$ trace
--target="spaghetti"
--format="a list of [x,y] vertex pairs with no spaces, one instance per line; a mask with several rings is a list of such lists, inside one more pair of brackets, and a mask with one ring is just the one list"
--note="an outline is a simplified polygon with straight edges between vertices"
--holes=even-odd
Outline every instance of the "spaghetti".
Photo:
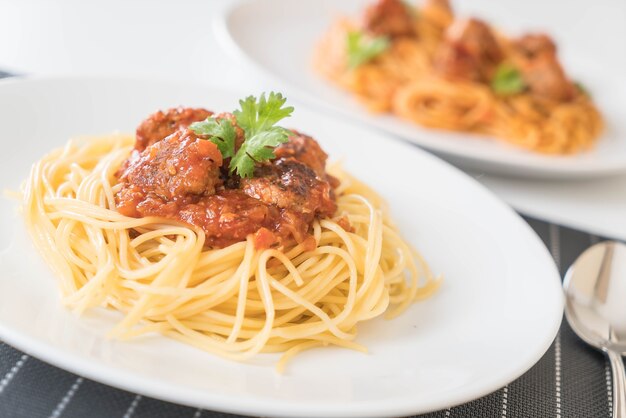
[[[455,19],[447,0],[427,0],[418,11],[398,0],[379,0],[367,8],[360,20],[343,18],[335,22],[319,42],[314,54],[314,66],[324,76],[352,93],[372,112],[391,112],[402,118],[426,127],[490,135],[511,144],[537,152],[551,154],[570,154],[591,148],[603,130],[602,117],[588,94],[568,79],[556,57],[556,47],[547,35],[527,35],[517,39],[512,39],[498,33],[478,19]],[[350,56],[368,53],[368,46],[379,40],[387,40],[389,45],[383,52],[367,55],[368,59],[357,66],[349,66]],[[351,46],[345,41],[356,34],[361,36],[361,45]]]
[[90,308],[104,307],[123,312],[124,318],[111,330],[111,336],[122,339],[157,332],[226,358],[243,361],[260,352],[283,352],[279,370],[296,353],[312,347],[330,344],[365,351],[356,341],[357,323],[383,315],[390,318],[399,314],[413,302],[430,296],[439,285],[420,256],[402,239],[391,221],[380,196],[337,166],[329,170],[339,181],[335,190],[337,209],[333,217],[315,219],[311,229],[314,243],[289,241],[281,248],[258,248],[251,234],[245,240],[221,248],[207,247],[205,234],[201,228],[168,218],[151,216],[136,218],[123,215],[116,210],[116,196],[122,186],[117,171],[130,154],[134,140],[132,136],[112,135],[71,141],[63,148],[52,151],[34,165],[23,189],[23,215],[35,245],[58,277],[64,304],[79,314]]

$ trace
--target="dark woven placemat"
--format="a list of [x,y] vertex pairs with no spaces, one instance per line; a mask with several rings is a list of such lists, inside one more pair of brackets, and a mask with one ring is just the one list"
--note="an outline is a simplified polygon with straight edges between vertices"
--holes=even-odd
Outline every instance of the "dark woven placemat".
[[[611,417],[612,404],[610,369],[602,354],[588,347],[578,339],[564,319],[555,341],[539,362],[520,378],[492,394],[463,405],[429,414],[421,417],[521,417],[525,418],[562,417]],[[191,408],[137,395],[94,382],[44,363],[0,342],[0,418],[111,418],[164,418],[233,417],[233,415]],[[582,251],[599,240],[596,236],[525,217],[550,250],[562,274]],[[8,74],[0,72],[0,78]]]

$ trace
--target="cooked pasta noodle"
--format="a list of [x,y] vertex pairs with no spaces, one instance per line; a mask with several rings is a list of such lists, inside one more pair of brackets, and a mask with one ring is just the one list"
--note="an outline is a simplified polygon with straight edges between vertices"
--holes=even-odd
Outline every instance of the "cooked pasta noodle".
[[[206,248],[203,230],[176,221],[157,217],[131,218],[116,212],[115,195],[119,188],[116,171],[129,154],[134,140],[132,136],[114,135],[73,141],[47,155],[35,164],[23,188],[23,215],[35,244],[58,278],[64,304],[79,314],[94,307],[112,308],[123,313],[123,318],[110,332],[112,337],[126,339],[147,333],[157,332],[229,359],[245,360],[260,352],[284,352],[278,367],[282,369],[286,360],[304,349],[329,344],[365,351],[355,340],[358,323],[383,315],[390,318],[400,314],[414,301],[427,297],[436,290],[440,282],[432,276],[425,262],[400,236],[390,219],[383,202],[375,192],[336,166],[329,171],[341,181],[336,190],[338,209],[335,217],[315,220],[312,231],[316,246],[311,251],[305,243],[286,245],[282,248],[256,249],[251,238],[220,249]],[[351,228],[342,227],[342,220],[348,219]]]

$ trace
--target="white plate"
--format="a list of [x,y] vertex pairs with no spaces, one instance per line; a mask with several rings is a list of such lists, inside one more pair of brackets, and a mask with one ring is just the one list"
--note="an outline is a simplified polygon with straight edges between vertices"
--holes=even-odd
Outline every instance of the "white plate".
[[626,175],[617,176],[605,179],[594,179],[585,181],[565,182],[555,180],[547,181],[529,181],[520,179],[478,175],[477,179],[520,212],[535,218],[546,220],[561,225],[591,233],[599,236],[626,241],[626,192]]
[[[370,114],[348,94],[325,80],[312,69],[311,58],[314,46],[331,23],[339,15],[355,16],[367,4],[374,0],[300,0],[296,2],[288,0],[254,0],[236,4],[215,22],[218,35],[225,49],[235,53],[245,65],[256,67],[294,96],[331,112],[384,130],[437,153],[455,164],[480,171],[527,177],[558,178],[584,178],[610,175],[626,171],[626,83],[624,77],[613,77],[609,65],[594,64],[582,53],[566,54],[566,68],[591,91],[607,120],[607,130],[594,150],[573,156],[559,157],[539,155],[484,137],[426,129],[392,116]],[[497,25],[507,28],[524,26],[527,31],[536,28],[536,22],[528,23],[522,16],[515,22],[509,2],[494,7],[493,1],[455,2],[462,9],[472,3],[474,14],[477,9],[484,12],[497,11],[488,17]],[[575,26],[576,22],[566,17],[552,23],[563,26]],[[568,12],[560,8],[553,15],[541,9],[541,15],[558,16]]]
[[[394,321],[376,320],[360,325],[358,340],[370,348],[369,355],[335,348],[312,350],[296,357],[282,377],[274,371],[275,355],[262,355],[249,364],[233,363],[157,335],[124,343],[103,337],[120,315],[97,309],[78,319],[60,305],[55,280],[32,247],[15,212],[16,201],[0,200],[0,338],[39,358],[92,379],[146,395],[204,408],[256,415],[295,416],[402,416],[448,407],[490,393],[521,375],[541,357],[553,340],[561,320],[563,302],[558,273],[544,245],[524,221],[478,183],[442,161],[408,144],[341,122],[298,106],[289,124],[316,137],[334,160],[343,160],[347,169],[385,195],[404,236],[422,251],[434,270],[446,278],[435,297],[413,306]],[[215,110],[231,110],[242,95],[196,86],[118,79],[56,78],[0,81],[0,114],[3,118],[1,144],[5,152],[0,155],[0,189],[14,188],[27,176],[29,165],[50,149],[61,146],[73,135],[109,133],[114,130],[131,132],[141,119],[156,109],[179,105],[202,105]]]

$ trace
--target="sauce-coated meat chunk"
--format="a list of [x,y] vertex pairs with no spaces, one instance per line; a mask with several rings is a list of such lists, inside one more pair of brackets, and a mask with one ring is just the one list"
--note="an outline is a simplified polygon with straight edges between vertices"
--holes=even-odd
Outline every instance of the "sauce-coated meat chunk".
[[[256,162],[253,178],[242,178],[230,168],[231,156],[225,159],[213,139],[188,129],[189,124],[212,116],[219,121],[227,120],[234,128],[234,152],[238,151],[246,139],[244,130],[237,124],[237,118],[231,113],[213,114],[202,109],[179,108],[153,114],[138,127],[135,148],[117,172],[120,187],[115,197],[117,210],[122,214],[133,217],[157,216],[180,221],[196,227],[204,232],[206,246],[220,248],[246,240],[250,235],[256,248],[263,248],[295,242],[311,246],[311,225],[317,216],[327,217],[333,215],[337,208],[333,189],[339,182],[325,171],[327,155],[313,138],[297,132],[290,136],[287,142],[274,149],[275,158],[262,162]],[[213,125],[206,125],[208,135]]]
[[266,164],[258,167],[253,178],[246,178],[241,180],[241,190],[249,196],[280,208],[292,210],[304,214],[318,214],[324,216],[330,216],[336,211],[336,205],[331,195],[331,188],[329,183],[319,178],[312,168],[294,159],[286,159],[282,158],[274,161],[270,164]]
[[151,145],[165,138],[180,129],[187,128],[191,123],[203,120],[212,115],[213,112],[200,108],[189,108],[180,107],[170,109],[165,112],[159,110],[150,116],[140,124],[136,131],[136,139],[135,150],[142,151]]
[[545,98],[557,101],[566,101],[570,100],[575,96],[576,92],[574,85],[569,81],[564,71],[557,58],[553,55],[545,55],[538,59],[533,60],[520,67],[524,80],[532,93]]
[[314,170],[317,175],[323,178],[325,175],[325,170],[327,155],[313,138],[307,135],[302,134],[294,131],[294,135],[290,137],[288,142],[281,145],[275,149],[276,158],[292,158],[301,162]]
[[513,41],[512,45],[514,49],[514,53],[526,59],[532,59],[540,55],[545,54],[555,55],[557,50],[555,44],[549,36],[545,34],[527,34]]
[[410,36],[414,35],[414,28],[413,19],[406,5],[400,0],[379,0],[367,8],[364,13],[362,20],[362,25],[365,31],[373,35],[394,37],[401,36]]
[[571,99],[576,95],[575,87],[567,77],[557,57],[555,43],[545,34],[531,34],[524,36],[513,42],[513,60],[520,71],[531,93],[549,99],[559,101],[566,101]]
[[[221,190],[219,194],[203,197],[197,202],[184,205],[177,214],[177,218],[187,223],[201,227],[207,236],[207,242],[212,246],[223,247],[240,241],[244,241],[248,235],[256,232],[261,228],[272,228],[280,219],[280,213],[279,209],[265,204],[258,200],[250,197],[238,190]],[[276,239],[272,236],[269,240],[271,244]],[[305,232],[309,225],[304,225]],[[264,243],[264,247],[270,246]]]
[[150,146],[131,161],[120,177],[123,186],[118,195],[118,209],[121,213],[131,216],[159,215],[164,211],[176,210],[181,203],[195,197],[214,194],[216,187],[220,184],[219,169],[222,164],[222,156],[215,144],[199,138],[190,130],[181,130]]
[[435,61],[435,67],[438,72],[445,77],[455,79],[461,79],[484,82],[489,80],[496,66],[503,59],[503,53],[490,27],[482,21],[477,19],[467,19],[469,20],[458,21],[448,28],[444,42],[440,48],[438,55]]

